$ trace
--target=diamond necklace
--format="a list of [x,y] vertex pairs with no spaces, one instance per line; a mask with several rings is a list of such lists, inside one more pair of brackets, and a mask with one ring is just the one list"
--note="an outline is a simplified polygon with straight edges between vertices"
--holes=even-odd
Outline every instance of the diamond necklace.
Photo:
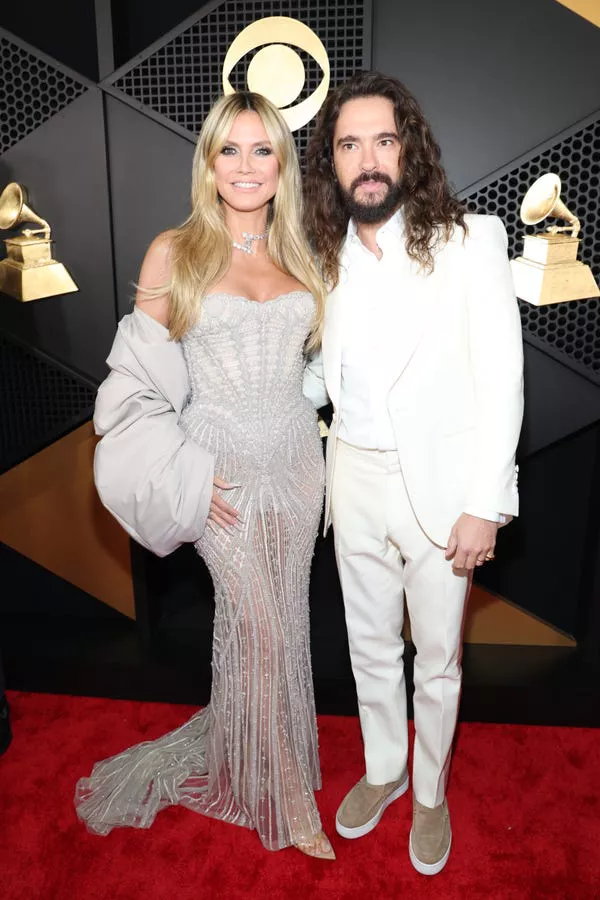
[[233,247],[249,254],[253,254],[252,243],[255,241],[264,240],[268,234],[268,230],[260,234],[253,234],[245,232],[242,232],[242,236],[244,240],[243,244],[234,240],[232,242]]

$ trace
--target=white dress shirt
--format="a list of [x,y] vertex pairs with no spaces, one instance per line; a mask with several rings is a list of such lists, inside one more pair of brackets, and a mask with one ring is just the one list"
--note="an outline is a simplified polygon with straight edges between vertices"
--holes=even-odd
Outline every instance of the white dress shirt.
[[[394,361],[398,356],[416,298],[403,290],[403,285],[411,284],[407,277],[416,265],[404,251],[404,231],[402,213],[397,211],[376,233],[376,242],[382,253],[381,260],[363,244],[358,235],[354,220],[350,221],[341,259],[344,312],[342,339],[342,362],[338,438],[358,448],[386,451],[397,449],[397,443],[388,409],[388,394],[394,378]],[[467,508],[464,512],[502,524],[506,520],[502,514],[489,510]]]
[[377,231],[377,242],[383,254],[380,260],[359,239],[354,222],[350,222],[342,259],[344,286],[344,312],[342,338],[342,370],[339,437],[346,442],[363,449],[396,450],[396,441],[387,405],[387,397],[393,378],[392,362],[397,356],[403,333],[402,319],[410,314],[410,297],[402,294],[401,286],[409,260],[405,253],[399,252],[403,231],[401,215],[397,213]]

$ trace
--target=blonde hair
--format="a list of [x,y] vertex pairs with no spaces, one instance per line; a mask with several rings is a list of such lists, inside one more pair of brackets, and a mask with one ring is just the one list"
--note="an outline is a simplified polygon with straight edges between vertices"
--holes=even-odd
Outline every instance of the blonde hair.
[[[254,111],[260,116],[279,164],[279,174],[277,191],[271,202],[268,218],[269,231],[267,245],[269,256],[277,267],[297,280],[313,294],[316,304],[315,316],[306,344],[306,352],[312,352],[320,346],[325,299],[325,287],[313,259],[302,226],[302,198],[299,166],[296,149],[291,133],[277,108],[261,95],[249,92],[236,92],[217,101],[210,111],[201,129],[194,156],[191,193],[192,211],[187,220],[173,232],[170,245],[171,280],[166,289],[169,295],[169,331],[172,339],[180,339],[196,323],[202,299],[225,274],[231,263],[232,241],[219,200],[213,163],[226,142],[235,118],[243,111]],[[166,292],[164,287],[144,292],[149,296]]]

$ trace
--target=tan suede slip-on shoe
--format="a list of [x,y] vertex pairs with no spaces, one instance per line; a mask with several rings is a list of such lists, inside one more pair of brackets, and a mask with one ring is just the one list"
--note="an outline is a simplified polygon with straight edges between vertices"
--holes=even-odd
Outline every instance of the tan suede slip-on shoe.
[[398,780],[381,785],[372,785],[368,783],[365,776],[351,789],[342,802],[336,814],[336,830],[342,836],[349,839],[362,837],[374,829],[379,822],[386,808],[395,800],[405,793],[408,788],[409,781],[406,769]]
[[435,808],[426,807],[413,798],[413,822],[409,842],[409,852],[411,863],[419,873],[431,876],[439,873],[445,866],[450,854],[452,835],[448,808],[446,800]]

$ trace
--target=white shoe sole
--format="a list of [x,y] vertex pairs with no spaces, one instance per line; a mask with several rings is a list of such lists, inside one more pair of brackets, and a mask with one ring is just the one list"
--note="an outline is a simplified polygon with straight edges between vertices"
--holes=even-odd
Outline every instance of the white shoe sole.
[[337,833],[348,839],[354,839],[362,837],[372,831],[378,824],[388,806],[407,791],[409,784],[409,777],[407,776],[406,780],[387,797],[374,817],[362,825],[353,828],[347,827],[341,824],[336,817],[335,825]]
[[411,828],[409,843],[409,852],[410,860],[414,868],[421,874],[428,876],[436,875],[443,869],[447,862],[449,857],[452,844],[452,835],[450,835],[450,842],[447,851],[441,859],[435,863],[431,864],[424,863],[417,858],[414,852],[412,842],[412,830]]

